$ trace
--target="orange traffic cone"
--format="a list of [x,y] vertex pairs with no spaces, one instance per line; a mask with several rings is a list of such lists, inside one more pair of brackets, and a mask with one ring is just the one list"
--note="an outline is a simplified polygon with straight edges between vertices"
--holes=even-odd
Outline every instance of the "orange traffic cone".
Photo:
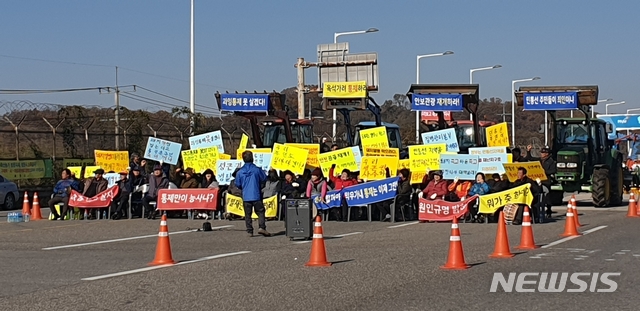
[[515,248],[519,249],[534,249],[538,248],[534,241],[533,233],[531,223],[531,218],[529,212],[529,207],[525,205],[525,209],[523,214],[523,218],[521,234],[521,238],[520,245]]
[[168,234],[167,220],[166,215],[163,214],[161,220],[160,228],[159,232],[155,258],[149,265],[153,266],[162,265],[174,264],[175,262],[172,258],[172,254],[171,249],[170,242]]
[[40,207],[39,200],[37,192],[34,192],[33,200],[32,211],[33,214],[30,219],[33,220],[42,220],[41,210]]
[[566,237],[571,236],[576,236],[581,235],[577,230],[575,222],[573,213],[573,209],[570,207],[568,207],[566,215],[565,225],[565,229],[563,234],[560,235]]
[[27,191],[25,191],[24,196],[23,202],[22,213],[24,215],[31,215],[30,208],[30,204],[28,196]]
[[499,217],[497,233],[494,251],[489,257],[494,258],[509,258],[515,256],[510,251],[509,243],[508,238],[505,219],[503,211],[500,211]]
[[448,256],[447,261],[445,265],[440,267],[443,269],[458,270],[467,269],[470,267],[465,262],[463,251],[458,224],[457,218],[454,218],[451,228],[451,232],[449,248]]
[[311,266],[322,267],[331,266],[332,264],[327,261],[325,243],[324,245],[323,231],[321,223],[321,216],[317,215],[315,220],[314,225],[313,237],[311,249],[310,260],[304,266]]
[[579,222],[579,217],[578,213],[577,204],[575,197],[575,193],[571,198],[570,201],[574,215],[574,220],[576,225],[576,229],[578,227],[584,226]]
[[638,212],[637,203],[636,205],[635,197],[633,192],[631,192],[629,200],[628,212],[627,217],[639,217]]

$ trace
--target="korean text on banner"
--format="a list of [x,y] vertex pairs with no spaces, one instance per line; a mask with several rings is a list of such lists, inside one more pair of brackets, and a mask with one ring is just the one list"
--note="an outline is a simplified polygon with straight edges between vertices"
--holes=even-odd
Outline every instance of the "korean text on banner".
[[485,128],[486,132],[487,144],[488,147],[495,147],[504,146],[508,147],[510,145],[509,138],[507,123],[504,122]]
[[423,111],[427,110],[432,111],[463,111],[463,102],[461,94],[413,94],[412,97],[412,107],[411,107],[413,111]]
[[117,196],[119,191],[119,187],[112,187],[90,198],[84,196],[75,190],[71,190],[68,204],[70,207],[83,208],[93,209],[94,208],[102,208],[109,207],[111,204],[113,199]]
[[[227,193],[226,197],[226,210],[228,213],[243,217],[245,216],[243,201],[241,197],[235,196]],[[273,218],[277,217],[277,206],[278,201],[277,194],[269,198],[263,199],[263,203],[265,207],[265,218]],[[254,210],[252,213],[252,219],[257,219],[258,217]]]
[[270,104],[269,98],[269,94],[220,94],[220,106],[222,111],[252,112],[264,112],[268,111]]
[[527,176],[533,180],[535,180],[538,178],[542,181],[548,180],[544,170],[539,161],[529,162],[505,163],[502,164],[506,172],[508,178],[510,182],[515,182],[517,179],[517,172],[519,167],[524,167],[527,171]]
[[[428,110],[426,111],[421,111],[420,117],[422,122],[423,121],[428,121],[426,122],[433,121],[438,121],[438,116],[437,112]],[[444,120],[447,121],[452,121],[451,111],[445,111],[443,112]]]
[[318,144],[305,144],[291,143],[287,143],[284,145],[308,150],[308,155],[306,164],[311,167],[315,168],[320,167],[318,160],[318,155],[320,152],[320,145]]
[[351,149],[356,163],[357,169],[354,171],[360,171],[361,167],[362,158],[362,154],[360,149],[359,146],[352,146]]
[[578,99],[577,92],[555,92],[551,93],[524,93],[523,98],[523,110],[539,110],[543,111],[552,110],[570,110],[577,109],[578,105]]
[[396,196],[399,178],[397,177],[382,179],[384,180],[373,181],[343,188],[342,192],[348,206],[366,206],[366,205],[392,199]]
[[247,148],[249,137],[245,134],[243,132],[241,139],[238,149],[243,149]]
[[399,159],[399,149],[397,148],[381,148],[365,147],[364,150],[364,156],[371,156],[388,157],[392,157],[398,159]]
[[446,144],[446,150],[453,152],[460,152],[458,141],[456,135],[455,129],[450,128],[442,130],[435,131],[422,133],[422,141],[424,145],[435,144],[439,144],[443,143]]
[[443,172],[443,179],[453,179],[458,178],[461,180],[475,180],[475,176],[478,172],[478,155],[465,155],[461,154],[453,155],[444,154],[440,156],[440,167]]
[[411,173],[410,184],[417,184],[421,183],[425,175],[430,171],[440,169],[440,155],[446,151],[446,144],[435,144],[433,145],[417,145],[409,146],[409,162]]
[[419,206],[418,217],[420,221],[450,221],[454,218],[459,218],[466,214],[469,210],[468,205],[474,203],[479,196],[475,195],[463,201],[457,202],[450,202],[442,200],[428,200],[425,198],[419,198]]
[[95,150],[94,152],[96,165],[101,167],[106,172],[110,172],[119,173],[123,171],[126,171],[129,166],[129,155],[128,151],[115,151]]
[[369,147],[378,148],[389,148],[387,132],[386,131],[386,127],[382,126],[368,129],[360,131],[360,137],[362,144],[363,148]]
[[186,209],[195,210],[217,210],[218,194],[219,188],[206,188],[204,189],[160,189],[158,192],[157,208],[160,210],[182,210]]
[[[366,181],[377,180],[385,179],[389,177],[396,176],[398,162],[398,158],[382,157],[375,157],[364,156],[362,159],[362,163],[360,173],[360,178]],[[386,170],[389,169],[390,176],[387,176]]]
[[408,159],[401,159],[403,160],[398,160],[398,164],[397,169],[399,171],[403,169],[409,169],[410,171],[410,160]]
[[146,159],[158,161],[169,164],[176,165],[178,161],[182,147],[181,144],[152,137],[149,137],[145,152],[144,158]]
[[486,214],[493,214],[500,208],[508,204],[525,204],[530,206],[533,201],[533,195],[530,190],[530,185],[528,183],[517,187],[493,194],[481,195],[479,198],[479,213]]
[[320,200],[320,195],[314,195],[311,197],[312,201],[315,205],[318,210],[324,210],[341,206],[342,198],[342,192],[338,190],[333,190],[327,192],[324,199],[324,202]]
[[211,132],[189,137],[190,149],[197,149],[216,146],[220,153],[224,153],[224,146],[222,138],[221,130]]
[[367,81],[354,81],[352,82],[324,82],[322,91],[323,97],[328,98],[363,98],[367,97]]
[[271,168],[276,169],[283,171],[285,170],[289,170],[295,174],[303,175],[305,169],[308,155],[309,151],[306,149],[299,148],[281,144],[275,142],[273,149],[273,154],[270,165]]
[[216,178],[220,186],[224,186],[229,185],[231,180],[233,179],[232,175],[235,170],[243,165],[243,160],[219,160],[216,164],[217,169],[216,170]]
[[337,165],[333,173],[337,175],[344,169],[347,169],[351,171],[357,171],[358,168],[355,157],[351,148],[344,148],[333,151],[319,154],[318,159],[320,166],[324,176],[327,177],[329,176],[329,172],[332,165],[333,164]]
[[272,151],[272,149],[268,148],[258,148],[254,149],[237,149],[236,154],[236,159],[238,160],[242,160],[242,153],[245,151],[250,151],[253,153],[254,157],[254,162],[255,160],[256,154],[261,153],[266,153],[270,154]]
[[483,148],[469,148],[469,154],[473,155],[477,155],[479,164],[478,171],[487,174],[495,174],[493,173],[504,174],[505,172],[504,168],[501,163],[508,163],[508,156],[506,152],[506,147],[485,147]]
[[14,160],[0,161],[0,173],[6,178],[10,180],[37,179],[52,177],[53,162],[49,159],[48,160],[24,160],[16,161]]
[[95,165],[95,159],[91,158],[92,159],[83,159],[69,158],[65,158],[63,161],[63,166],[64,168],[73,167],[82,167],[88,165]]
[[198,148],[200,149],[185,150],[181,151],[183,162],[185,168],[193,168],[196,173],[202,173],[206,170],[209,169],[213,170],[216,169],[216,163],[219,158],[219,150],[217,146],[210,146],[212,147]]

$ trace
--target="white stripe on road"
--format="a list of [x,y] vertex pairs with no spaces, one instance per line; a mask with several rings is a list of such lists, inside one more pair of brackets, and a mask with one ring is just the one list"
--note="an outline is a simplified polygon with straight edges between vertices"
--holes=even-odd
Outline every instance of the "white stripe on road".
[[[565,242],[579,237],[581,236],[570,236],[553,242],[543,246],[540,248],[548,248]],[[606,228],[608,226],[600,226],[585,231],[581,234],[584,235],[586,235],[593,232]]]
[[[362,234],[364,232],[350,232],[352,233],[340,234],[341,235],[328,236],[327,238],[331,239],[332,238],[337,238],[349,236],[358,234]],[[305,240],[307,241],[302,241],[294,242],[294,244],[303,244],[312,242],[312,240]]]
[[389,228],[396,228],[412,225],[419,223],[418,221],[414,222],[406,223],[403,224],[386,227]]
[[[153,237],[158,237],[158,234],[152,234],[154,235],[149,235],[132,237],[117,239],[108,240],[92,242],[76,244],[67,245],[51,247],[44,248],[41,250],[51,250],[69,248],[86,246],[91,245],[101,244],[132,240],[148,238]],[[191,230],[172,232],[168,235],[180,234],[184,233],[195,232],[199,229],[193,229],[195,230]],[[233,225],[224,225],[226,226],[212,227],[212,229],[220,229],[224,228],[233,227]]]
[[132,270],[126,271],[110,274],[92,277],[80,279],[86,281],[91,281],[109,278],[120,276],[133,274],[162,268],[199,262],[203,261],[232,256],[251,253],[250,251],[239,251],[241,252],[228,253],[211,256],[201,258],[189,261],[179,262],[175,264],[156,266],[148,267]]

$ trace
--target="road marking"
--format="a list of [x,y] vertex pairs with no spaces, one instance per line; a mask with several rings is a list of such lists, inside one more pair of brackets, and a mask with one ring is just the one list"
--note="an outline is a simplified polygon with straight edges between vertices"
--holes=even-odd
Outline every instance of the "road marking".
[[[565,242],[579,237],[581,236],[570,236],[550,243],[541,247],[542,248],[548,248]],[[586,235],[593,232],[606,228],[608,226],[600,226],[584,231],[581,235]]]
[[[337,238],[349,236],[354,235],[361,234],[364,232],[350,232],[352,233],[348,233],[331,236],[327,236],[327,238]],[[312,240],[307,240],[305,241],[299,241],[292,243],[295,244],[303,244],[312,242]]]
[[397,228],[407,226],[413,225],[419,223],[418,221],[414,222],[408,223],[397,225],[386,227],[389,228]]
[[605,259],[605,261],[615,261],[615,259]]
[[621,252],[629,252],[632,250],[621,250]]
[[584,260],[584,258],[574,258],[574,260]]
[[148,267],[126,271],[109,274],[81,279],[81,280],[86,281],[91,281],[109,278],[120,276],[133,274],[148,271],[175,266],[194,263],[209,260],[239,255],[251,253],[250,251],[239,251],[241,252],[228,253],[210,256],[188,261],[181,262],[171,265],[165,265]]
[[[132,237],[116,239],[84,243],[67,245],[51,247],[44,248],[41,250],[51,250],[69,248],[79,247],[91,245],[110,243],[124,241],[148,238],[153,237],[157,237],[159,234],[152,234],[154,235],[149,235]],[[172,232],[168,234],[171,235],[186,233],[199,231],[198,229],[191,230]],[[233,227],[233,225],[225,225],[227,226],[212,227],[212,229],[220,229],[224,228]]]

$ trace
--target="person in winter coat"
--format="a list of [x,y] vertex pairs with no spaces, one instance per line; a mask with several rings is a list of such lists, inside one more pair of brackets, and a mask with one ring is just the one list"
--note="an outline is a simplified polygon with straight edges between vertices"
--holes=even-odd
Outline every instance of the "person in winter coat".
[[277,171],[274,169],[270,169],[268,173],[266,183],[265,181],[264,186],[261,191],[262,191],[263,198],[269,198],[281,192],[281,182],[278,175]]
[[161,189],[167,189],[169,185],[169,180],[163,172],[162,166],[156,165],[153,170],[153,174],[149,178],[149,191],[143,199],[143,206],[146,212],[148,212],[148,219],[155,219],[156,215],[156,211],[151,209],[150,201],[157,201],[158,195],[158,191]]
[[219,188],[219,185],[213,172],[211,169],[208,169],[204,171],[201,184],[200,187],[203,188]]
[[180,186],[181,189],[188,189],[199,188],[199,184],[196,178],[195,177],[195,173],[193,169],[194,168],[186,168],[184,172],[184,179],[182,179]]
[[448,191],[453,194],[453,197],[451,201],[459,201],[463,200],[467,197],[469,190],[472,186],[472,183],[469,181],[460,181],[458,177],[456,177],[453,182],[448,187]]
[[289,199],[294,198],[299,198],[302,193],[304,193],[301,187],[301,184],[296,180],[295,175],[290,171],[288,170],[284,172],[284,180],[281,187],[281,193],[284,197]]
[[[491,188],[485,179],[485,175],[482,173],[476,173],[476,181],[471,187],[468,192],[468,196],[479,195],[477,196],[485,195],[491,192]],[[482,216],[478,214],[477,204],[475,202],[471,202],[468,207],[470,212],[469,215],[471,221],[482,222]]]
[[259,220],[259,227],[258,234],[265,236],[272,236],[266,229],[265,210],[261,189],[263,184],[267,181],[267,177],[263,170],[258,167],[253,163],[254,159],[252,151],[244,151],[242,154],[244,164],[237,173],[234,183],[242,191],[243,207],[245,214],[245,219],[246,229],[249,236],[253,236],[252,215],[255,210]]
[[[336,166],[337,165],[333,164],[329,172],[329,177],[333,185],[333,189],[339,191],[345,188],[350,186],[357,185],[358,181],[351,177],[351,172],[347,169],[343,169],[340,176],[335,176],[334,171]],[[346,221],[346,216],[348,212],[348,206],[344,200],[342,200],[341,205],[341,210],[340,214],[337,214],[336,217],[339,221],[341,220]]]
[[[67,169],[63,169],[61,173],[61,179],[54,185],[53,192],[54,196],[50,199],[48,205],[51,211],[54,216],[53,220],[63,220],[67,212],[68,208],[69,196],[71,189],[79,191],[79,183],[72,178],[71,170]],[[55,209],[55,205],[61,203],[62,203],[61,209],[61,213],[59,215]]]
[[448,193],[447,182],[442,179],[442,172],[438,170],[433,173],[433,179],[429,182],[427,186],[421,193],[420,197],[424,197],[428,200],[438,200],[438,199],[442,200],[444,196]]
[[[103,176],[105,172],[103,169],[97,169],[94,173],[94,178],[89,178],[84,181],[84,186],[82,195],[86,197],[91,198],[99,194],[104,191],[108,189],[108,182]],[[87,214],[89,218],[95,217],[91,213],[90,209],[88,213],[85,209],[86,216]],[[97,211],[101,213],[106,212],[109,208],[104,208]]]
[[[322,172],[318,167],[311,173],[311,178],[307,185],[306,196],[307,198],[311,198],[317,195],[319,196],[315,199],[321,202],[325,202],[325,198],[327,190],[327,183],[322,177]],[[314,201],[313,210],[313,217],[317,216],[317,208]]]

